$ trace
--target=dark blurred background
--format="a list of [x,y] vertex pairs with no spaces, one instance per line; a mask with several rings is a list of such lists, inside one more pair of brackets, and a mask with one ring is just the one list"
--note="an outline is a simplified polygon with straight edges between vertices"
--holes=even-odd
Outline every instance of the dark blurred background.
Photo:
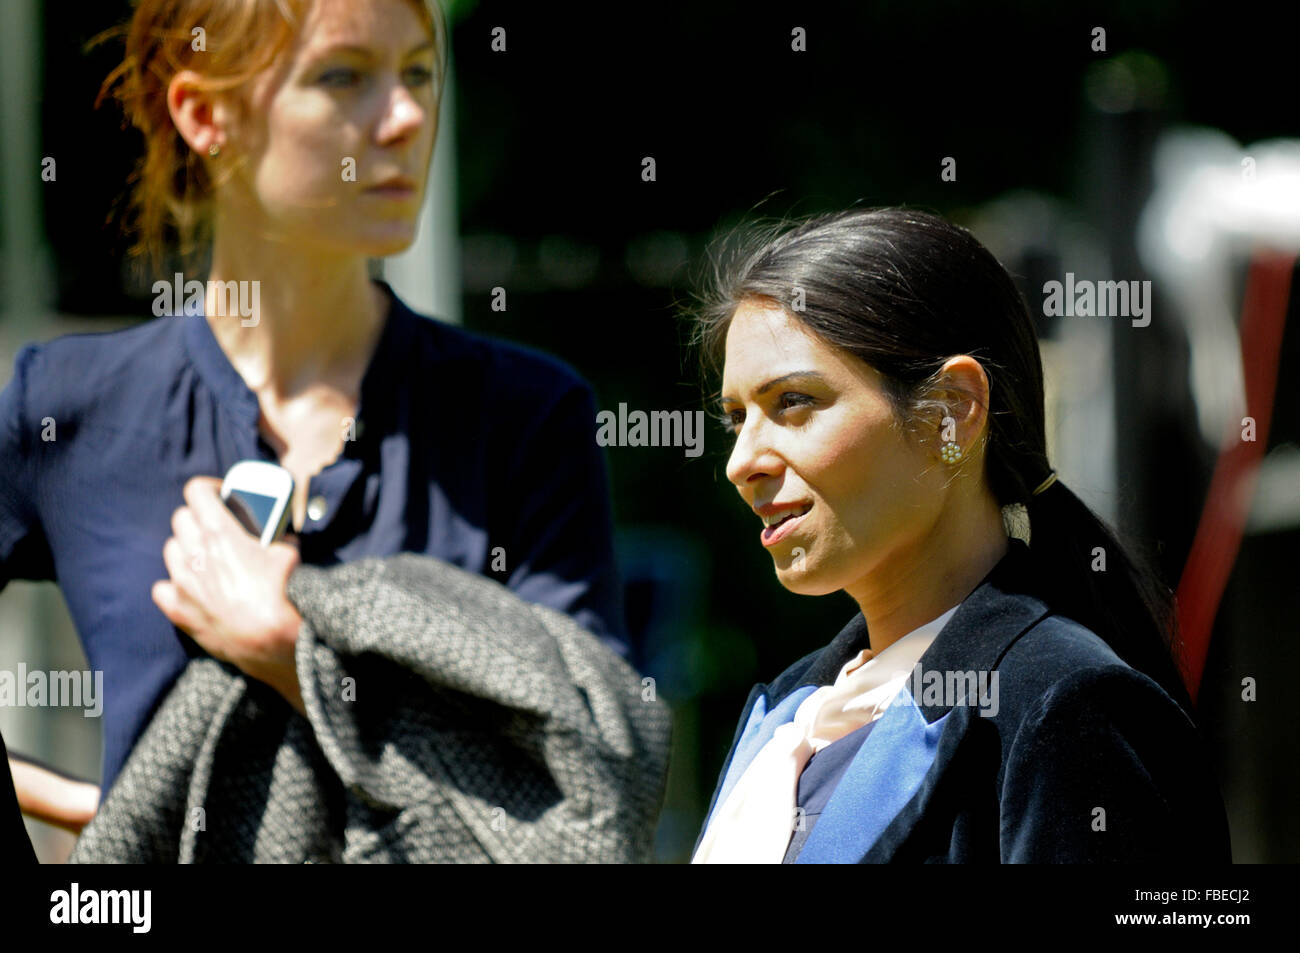
[[[1212,129],[1172,151],[1190,166],[1237,163],[1233,149],[1297,136],[1293,38],[1282,19],[1293,8],[1145,0],[1083,4],[922,2],[644,5],[482,2],[450,3],[454,79],[438,149],[452,148],[449,205],[458,266],[432,303],[411,302],[474,329],[526,343],[562,357],[594,384],[600,409],[709,410],[678,307],[690,297],[708,239],[749,213],[802,214],[861,205],[904,204],[935,210],[973,229],[1015,274],[1041,324],[1058,470],[1077,492],[1154,552],[1171,585],[1178,584],[1206,501],[1225,413],[1189,369],[1197,333],[1176,268],[1147,253],[1141,231],[1158,189],[1195,203],[1154,160],[1169,135]],[[687,859],[748,689],[829,640],[857,609],[847,597],[798,598],[779,587],[750,515],[724,477],[728,441],[710,415],[703,456],[691,459],[679,447],[607,449],[637,663],[676,710],[674,757],[657,853],[665,862]],[[98,84],[120,58],[120,43],[84,52],[88,39],[129,15],[123,0],[6,1],[8,76],[29,75],[34,128],[10,105],[0,115],[9,150],[58,157],[58,180],[30,201],[31,174],[0,177],[3,218],[3,381],[18,344],[74,329],[118,326],[150,317],[148,292],[126,278],[123,241],[105,220],[120,196],[140,141],[112,109],[91,110]],[[1294,375],[1281,373],[1264,458],[1274,468],[1266,516],[1256,505],[1215,619],[1199,713],[1229,807],[1237,861],[1300,860],[1296,723],[1283,692],[1300,654],[1288,598],[1300,522],[1293,455],[1300,432]],[[1139,329],[1126,320],[1042,317],[1042,284],[1069,271],[1085,277],[1155,281],[1153,322]],[[92,775],[93,742],[0,722],[67,768]],[[1250,251],[1225,251],[1217,321],[1238,320]],[[36,255],[20,209],[44,227],[44,250]],[[1278,363],[1297,351],[1293,303]],[[1243,702],[1241,680],[1258,679],[1258,701]],[[492,288],[507,289],[507,311],[491,310]],[[506,52],[491,50],[492,28],[506,28]],[[806,51],[792,51],[792,29],[806,30]],[[944,157],[955,158],[956,180],[940,178]],[[655,181],[642,180],[643,158],[654,158]]]

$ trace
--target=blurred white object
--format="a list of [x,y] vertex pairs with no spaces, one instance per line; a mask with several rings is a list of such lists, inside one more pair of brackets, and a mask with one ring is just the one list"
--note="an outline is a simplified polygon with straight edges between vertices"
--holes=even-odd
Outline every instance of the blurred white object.
[[1247,261],[1255,248],[1265,247],[1283,251],[1300,251],[1300,140],[1270,140],[1244,148],[1222,132],[1194,128],[1165,134],[1155,151],[1154,192],[1139,222],[1138,245],[1144,264],[1158,278],[1162,292],[1170,296],[1174,306],[1163,312],[1183,320],[1189,343],[1191,384],[1200,431],[1207,444],[1218,447],[1230,427],[1239,426],[1246,409],[1238,324],[1240,308],[1233,271]]

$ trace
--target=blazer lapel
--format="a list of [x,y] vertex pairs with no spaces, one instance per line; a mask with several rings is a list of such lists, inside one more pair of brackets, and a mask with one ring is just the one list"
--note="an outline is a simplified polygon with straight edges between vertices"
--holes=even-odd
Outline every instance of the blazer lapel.
[[[744,730],[734,748],[724,780],[706,821],[705,828],[717,806],[723,803],[758,753],[773,736],[778,726],[792,721],[800,703],[817,689],[817,685],[804,685],[784,696],[769,713],[765,710],[770,697],[762,690],[753,698]],[[765,687],[756,685],[756,691]]]
[[[966,705],[922,703],[905,685],[852,760],[795,861],[799,863],[855,863],[867,856],[874,844],[879,847],[867,860],[887,862],[925,812],[927,799],[939,788],[935,781],[953,762],[971,725],[977,700]],[[1027,549],[1021,541],[1011,538],[1007,554],[962,604],[918,662],[922,671],[994,672],[1011,645],[1051,610],[1028,591],[1032,570]],[[843,665],[847,646],[831,651],[841,639],[837,638],[812,670],[831,683],[827,662]],[[841,633],[842,637],[857,625],[866,631],[860,615]]]
[[[948,672],[991,673],[997,669],[1003,657],[1017,639],[1052,611],[1043,601],[1032,594],[1033,565],[1027,548],[1022,541],[1011,537],[1007,554],[963,602],[918,662],[924,684],[924,673],[942,673],[946,683]],[[921,699],[915,700],[927,722],[932,722],[951,711],[953,704],[926,704],[924,687]]]
[[[718,805],[723,802],[764,743],[770,739],[779,725],[792,720],[799,703],[821,685],[833,683],[844,663],[869,644],[865,622],[860,612],[847,624],[830,644],[798,661],[770,685],[760,683],[753,687],[743,709],[731,748],[720,772],[720,778],[695,845],[696,850]],[[795,693],[795,700],[787,705],[782,704]]]
[[935,762],[947,715],[928,724],[905,687],[872,729],[837,786],[797,858],[795,863],[857,863],[913,797]]
[[[965,705],[950,720],[954,705],[924,704],[905,687],[863,744],[841,780],[795,862],[859,862],[877,842],[881,846],[869,859],[887,861],[910,828],[916,823],[936,785],[923,783],[928,775],[932,781],[950,764],[971,721]],[[1033,592],[1034,569],[1027,545],[1012,537],[1007,554],[964,601],[917,664],[924,671],[994,671],[1015,640],[1051,611]],[[824,649],[805,659],[771,685],[756,685],[751,691],[718,788],[695,847],[713,815],[778,726],[792,720],[798,705],[819,686],[832,684],[846,661],[870,643],[865,621],[859,612]],[[954,735],[945,739],[945,727]]]

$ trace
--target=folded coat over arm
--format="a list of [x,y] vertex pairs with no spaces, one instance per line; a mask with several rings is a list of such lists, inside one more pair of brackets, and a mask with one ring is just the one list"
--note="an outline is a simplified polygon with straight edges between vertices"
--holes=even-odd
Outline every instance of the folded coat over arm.
[[426,556],[407,553],[328,567],[300,566],[290,578],[289,595],[304,619],[295,655],[307,719],[266,686],[211,658],[194,659],[166,697],[73,853],[73,862],[634,862],[648,859],[665,783],[670,734],[669,710],[629,665],[564,613],[524,601],[500,584]]

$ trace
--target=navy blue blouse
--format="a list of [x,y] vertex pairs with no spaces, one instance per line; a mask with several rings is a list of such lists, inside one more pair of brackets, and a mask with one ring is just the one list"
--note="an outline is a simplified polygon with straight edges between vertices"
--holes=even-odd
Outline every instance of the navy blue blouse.
[[861,726],[812,755],[800,775],[797,786],[796,806],[804,810],[803,824],[796,826],[782,863],[793,864],[813,831],[822,812],[877,721],[873,721]]
[[[68,335],[20,350],[13,379],[0,394],[0,589],[12,578],[58,581],[93,671],[103,671],[103,792],[107,791],[158,703],[198,647],[163,615],[149,596],[153,582],[169,578],[161,553],[186,481],[196,475],[220,477],[239,459],[279,461],[259,429],[259,402],[225,355],[203,315],[166,316],[121,331]],[[614,563],[607,477],[596,437],[592,390],[569,368],[553,358],[422,317],[407,309],[382,282],[392,302],[380,342],[362,380],[355,432],[337,459],[309,481],[312,512],[299,536],[303,563],[323,565],[402,552],[424,553],[501,581],[523,598],[564,611],[626,656],[622,598]]]

